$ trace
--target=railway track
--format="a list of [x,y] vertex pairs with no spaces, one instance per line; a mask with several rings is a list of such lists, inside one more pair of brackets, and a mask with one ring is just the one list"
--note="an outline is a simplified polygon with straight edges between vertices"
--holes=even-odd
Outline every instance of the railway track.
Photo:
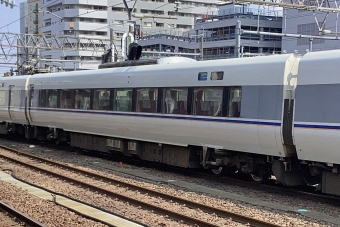
[[23,166],[52,176],[64,180],[68,182],[109,196],[143,208],[144,209],[151,210],[157,213],[168,216],[174,219],[184,221],[182,222],[201,226],[214,227],[218,226],[218,225],[201,220],[195,217],[189,216],[160,207],[159,206],[143,202],[138,199],[123,195],[119,193],[112,191],[78,180],[73,177],[69,177],[65,175],[58,174],[53,171],[40,167],[37,162],[51,166],[70,172],[82,175],[107,183],[115,185],[131,190],[146,194],[150,196],[157,197],[180,204],[182,204],[192,209],[198,209],[204,212],[216,215],[220,217],[233,220],[233,221],[251,226],[260,227],[278,227],[278,225],[260,220],[254,218],[231,212],[222,209],[209,206],[189,200],[159,192],[155,190],[145,188],[111,178],[93,173],[84,170],[59,163],[32,155],[21,152],[15,149],[4,146],[0,146],[1,148],[27,158],[35,160],[34,161],[33,165],[26,161],[21,161],[15,158],[6,156],[1,154],[0,157]]
[[7,213],[12,217],[14,217],[23,222],[28,226],[31,227],[44,227],[46,226],[33,219],[24,214],[12,207],[3,202],[0,201],[0,210],[5,212]]

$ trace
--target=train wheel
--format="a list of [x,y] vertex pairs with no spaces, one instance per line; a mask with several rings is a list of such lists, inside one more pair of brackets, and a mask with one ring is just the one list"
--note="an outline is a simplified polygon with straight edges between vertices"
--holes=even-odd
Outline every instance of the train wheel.
[[259,176],[255,174],[250,174],[252,181],[256,182],[257,183],[261,183],[265,182],[264,176]]
[[224,167],[219,167],[217,168],[213,168],[211,169],[213,174],[216,175],[222,175],[224,172]]
[[250,174],[252,181],[258,183],[262,183],[266,182],[269,178],[269,175],[268,170],[265,166],[261,165],[257,170]]

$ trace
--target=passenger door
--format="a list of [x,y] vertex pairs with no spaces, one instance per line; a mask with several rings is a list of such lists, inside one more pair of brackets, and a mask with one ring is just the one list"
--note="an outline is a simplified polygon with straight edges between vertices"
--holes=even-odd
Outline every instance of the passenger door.
[[9,91],[8,106],[9,116],[11,120],[15,120],[14,111],[13,112],[14,107],[12,106],[13,102],[13,99],[12,101],[14,94],[13,96],[13,92],[15,87],[14,85],[9,85]]
[[33,122],[33,118],[31,112],[31,107],[35,106],[34,105],[34,86],[32,83],[29,88],[28,97],[28,105],[26,106],[28,106],[27,110],[28,108],[28,113],[30,121]]

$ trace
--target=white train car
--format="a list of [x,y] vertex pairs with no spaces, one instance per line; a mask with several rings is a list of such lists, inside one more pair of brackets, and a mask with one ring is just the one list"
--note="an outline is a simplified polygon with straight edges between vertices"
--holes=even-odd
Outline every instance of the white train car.
[[[34,138],[40,135],[59,140],[70,140],[71,145],[87,149],[104,151],[111,150],[122,152],[127,155],[134,155],[146,160],[186,167],[197,167],[201,165],[212,168],[215,173],[220,173],[224,168],[234,166],[246,173],[252,174],[255,180],[261,180],[273,171],[282,182],[289,185],[300,183],[300,177],[294,177],[291,161],[296,155],[292,140],[292,103],[300,57],[293,55],[277,55],[277,56],[168,64],[149,65],[51,74],[34,75],[29,79],[30,96],[28,100],[28,112],[30,123],[34,128]],[[289,178],[284,176],[289,169]]]
[[42,140],[49,139],[68,142],[73,146],[85,149],[109,152],[120,152],[125,155],[138,157],[144,160],[152,161],[189,168],[203,167],[212,169],[214,173],[219,174],[226,169],[237,169],[252,176],[255,181],[262,181],[272,174],[284,185],[322,184],[322,192],[339,195],[340,179],[339,171],[340,157],[338,150],[340,143],[339,137],[340,121],[338,97],[340,97],[340,80],[337,74],[337,63],[340,58],[340,50],[309,53],[302,57],[292,54],[263,57],[196,62],[188,61],[184,63],[169,64],[168,59],[163,59],[160,64],[136,66],[138,62],[118,63],[129,67],[108,68],[97,70],[0,78],[0,134],[15,133]]
[[308,179],[313,183],[315,177],[320,178],[322,172],[323,191],[327,193],[340,195],[338,188],[340,187],[339,165],[340,163],[340,104],[339,100],[340,94],[340,83],[339,68],[340,50],[329,51],[306,53],[300,62],[296,93],[295,113],[294,120],[294,139],[298,158],[303,161],[302,167],[311,174]]
[[22,134],[24,131],[24,126],[29,124],[26,108],[27,86],[28,81],[30,76],[22,76],[18,77],[5,77],[1,78],[0,83],[0,120],[3,124],[0,124],[0,129],[1,133],[6,133],[9,131],[20,131]]

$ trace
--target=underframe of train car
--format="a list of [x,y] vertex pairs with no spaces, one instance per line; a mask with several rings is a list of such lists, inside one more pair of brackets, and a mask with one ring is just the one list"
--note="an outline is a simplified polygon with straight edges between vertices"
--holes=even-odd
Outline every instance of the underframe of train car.
[[212,173],[219,175],[240,172],[251,176],[253,181],[261,183],[267,180],[269,177],[274,176],[279,183],[289,186],[304,185],[321,185],[322,192],[329,194],[340,195],[340,166],[314,162],[302,161],[295,158],[283,158],[235,151],[193,146],[184,147],[118,138],[112,138],[94,135],[71,132],[67,132],[61,129],[22,125],[7,123],[0,123],[0,134],[15,134],[28,139],[36,139],[42,141],[68,142],[71,146],[86,150],[114,153],[119,153],[125,156],[136,158],[148,161],[186,168],[200,168],[211,169]]

